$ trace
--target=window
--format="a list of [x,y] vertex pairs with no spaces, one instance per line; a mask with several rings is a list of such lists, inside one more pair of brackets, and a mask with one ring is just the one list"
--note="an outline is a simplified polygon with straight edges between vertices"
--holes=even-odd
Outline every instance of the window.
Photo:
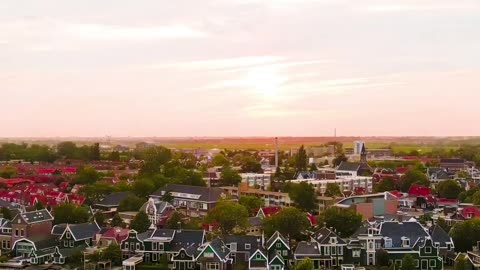
[[402,265],[402,260],[395,260],[395,264],[401,267]]
[[193,263],[194,262],[189,262],[188,265],[189,270],[190,269],[194,268]]
[[138,243],[136,243],[136,250],[139,250],[140,248],[140,244]]
[[360,256],[360,250],[353,250],[352,252],[352,256],[356,258],[359,258]]
[[68,240],[64,241],[64,247],[68,247],[68,241],[66,241]]
[[418,269],[419,265],[419,260],[417,260],[419,259],[415,260],[415,265]]
[[208,263],[206,264],[207,270],[219,270],[219,263]]
[[152,245],[152,250],[157,250],[158,248],[158,243],[157,242],[153,242]]
[[277,243],[276,246],[277,248],[281,248],[282,246],[282,244],[281,243]]
[[332,247],[331,248],[331,255],[336,255],[336,247],[334,246]]
[[452,248],[452,244],[451,243],[447,243],[447,249],[449,252]]
[[15,236],[17,236],[18,238],[19,234],[19,230],[17,229],[15,229]]
[[153,253],[152,256],[152,261],[157,261],[158,259],[158,254],[157,253]]
[[392,239],[387,237],[385,239],[384,237],[384,242],[385,248],[391,248],[392,246]]
[[426,253],[428,254],[432,253],[432,248],[430,247],[426,247],[425,250]]
[[158,243],[158,249],[159,251],[163,251],[164,249],[164,243]]
[[257,253],[255,257],[256,260],[261,260],[262,259],[262,255],[259,253]]
[[67,231],[66,234],[66,238],[69,239],[71,238],[71,235],[69,231]]
[[24,234],[24,229],[21,229],[20,234],[21,238],[22,237],[26,236]]
[[329,247],[325,247],[325,251],[324,255],[330,255],[330,252]]
[[72,240],[70,240],[70,247],[73,247],[74,245],[74,241]]
[[336,266],[337,264],[336,258],[333,258],[332,261],[332,266]]
[[231,243],[230,246],[230,250],[235,252],[236,250],[237,252],[237,243]]
[[436,260],[435,259],[431,259],[430,262],[430,267],[434,267],[432,268],[436,267]]
[[281,266],[277,265],[273,265],[269,268],[272,270],[281,270]]
[[245,250],[250,250],[251,248],[251,244],[245,244]]
[[283,256],[288,256],[288,250],[284,250],[283,252]]
[[343,255],[343,247],[341,246],[339,247],[338,248],[338,255]]

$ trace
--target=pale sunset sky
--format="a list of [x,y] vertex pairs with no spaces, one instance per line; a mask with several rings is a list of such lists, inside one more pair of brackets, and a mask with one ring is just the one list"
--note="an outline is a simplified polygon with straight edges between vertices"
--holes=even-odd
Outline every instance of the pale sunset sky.
[[376,135],[423,135],[427,136],[480,135],[480,0],[174,0],[85,0],[77,1],[55,0],[1,0],[0,8],[0,137],[85,136],[331,136],[335,127],[339,135],[371,136]]

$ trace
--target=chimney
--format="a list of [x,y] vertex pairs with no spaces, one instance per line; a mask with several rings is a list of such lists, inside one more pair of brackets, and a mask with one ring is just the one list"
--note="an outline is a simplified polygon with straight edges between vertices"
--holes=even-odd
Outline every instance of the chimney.
[[278,152],[278,137],[275,137],[275,168],[278,168],[279,164],[279,162],[278,157],[279,159]]

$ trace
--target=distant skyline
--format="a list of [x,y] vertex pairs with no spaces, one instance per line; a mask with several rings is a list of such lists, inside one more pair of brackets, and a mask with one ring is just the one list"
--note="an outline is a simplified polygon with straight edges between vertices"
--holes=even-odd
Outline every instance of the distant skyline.
[[14,137],[151,137],[332,136],[335,127],[339,136],[480,136],[480,126],[475,122],[480,113],[480,0],[214,0],[192,1],[141,0],[133,1],[103,0],[66,1],[60,0],[5,0],[0,3],[0,138]]

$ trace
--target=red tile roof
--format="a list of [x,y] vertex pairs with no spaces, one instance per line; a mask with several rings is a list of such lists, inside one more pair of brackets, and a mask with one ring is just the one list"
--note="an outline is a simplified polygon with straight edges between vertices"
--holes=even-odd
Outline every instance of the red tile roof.
[[424,197],[431,195],[431,191],[430,188],[422,186],[416,185],[415,184],[411,186],[408,192],[409,196]]

